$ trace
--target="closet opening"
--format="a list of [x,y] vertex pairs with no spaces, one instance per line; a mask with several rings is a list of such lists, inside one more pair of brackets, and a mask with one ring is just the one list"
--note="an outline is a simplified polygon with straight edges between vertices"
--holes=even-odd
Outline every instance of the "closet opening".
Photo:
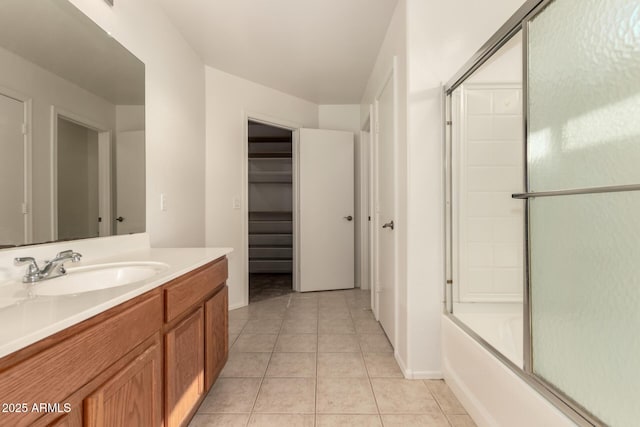
[[293,214],[293,134],[292,130],[248,120],[248,225],[249,261],[249,304],[280,296],[293,292],[293,278],[294,254],[293,247],[294,237]]

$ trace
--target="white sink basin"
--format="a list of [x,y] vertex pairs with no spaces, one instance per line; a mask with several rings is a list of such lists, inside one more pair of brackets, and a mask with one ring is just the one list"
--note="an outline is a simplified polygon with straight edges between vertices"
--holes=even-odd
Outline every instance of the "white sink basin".
[[75,294],[122,286],[148,279],[166,270],[169,266],[165,263],[155,262],[124,262],[122,263],[101,264],[74,268],[69,268],[66,275],[38,282],[31,287],[31,292],[36,295],[49,296]]

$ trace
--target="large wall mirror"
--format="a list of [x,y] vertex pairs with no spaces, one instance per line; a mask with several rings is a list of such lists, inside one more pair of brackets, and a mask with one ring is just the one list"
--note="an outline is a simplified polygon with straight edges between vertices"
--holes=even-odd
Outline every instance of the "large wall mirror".
[[66,0],[3,0],[0,22],[0,248],[53,241],[145,232],[145,65]]

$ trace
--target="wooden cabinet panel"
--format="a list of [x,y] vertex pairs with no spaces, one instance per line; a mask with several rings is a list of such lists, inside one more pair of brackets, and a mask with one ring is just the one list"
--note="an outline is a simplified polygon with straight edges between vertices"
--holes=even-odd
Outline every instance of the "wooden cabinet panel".
[[165,288],[165,304],[166,308],[165,321],[169,322],[177,318],[191,307],[201,302],[207,295],[212,293],[218,287],[224,284],[227,278],[228,270],[226,257],[217,260],[191,273],[189,273],[167,284]]
[[82,411],[75,410],[70,413],[59,418],[53,422],[47,425],[49,427],[83,427]]
[[157,340],[140,355],[118,372],[108,381],[84,400],[85,425],[89,427],[115,426],[131,426],[152,427],[161,425],[161,404],[162,400],[161,385],[161,343]]
[[205,303],[205,378],[206,390],[209,390],[217,378],[228,358],[229,341],[228,334],[228,287],[225,286]]
[[180,426],[191,415],[204,392],[204,315],[202,306],[165,334],[165,414],[166,426]]
[[[161,293],[157,292],[146,297],[138,304],[108,319],[96,326],[85,330],[27,359],[10,369],[0,374],[0,395],[5,402],[24,402],[30,406],[40,402],[63,403],[65,399],[105,369],[124,356],[148,337],[161,328],[162,322],[162,302]],[[4,413],[0,419],[1,425],[28,425],[44,414],[36,412],[25,413]]]

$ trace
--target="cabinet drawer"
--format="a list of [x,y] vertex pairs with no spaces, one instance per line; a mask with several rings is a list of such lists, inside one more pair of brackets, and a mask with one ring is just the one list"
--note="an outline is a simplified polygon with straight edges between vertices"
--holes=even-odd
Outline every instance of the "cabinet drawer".
[[[94,326],[87,329],[27,359],[4,372],[0,376],[0,395],[5,402],[26,402],[30,407],[33,403],[46,402],[63,404],[65,399],[101,372],[120,359],[162,326],[162,298],[158,291],[144,297],[142,301]],[[0,425],[29,425],[43,413],[30,412],[26,414],[16,413],[0,414]]]
[[165,286],[165,321],[169,322],[175,319],[188,309],[204,299],[206,296],[225,283],[228,273],[227,260],[226,257],[217,260],[191,273],[189,273],[176,279]]

